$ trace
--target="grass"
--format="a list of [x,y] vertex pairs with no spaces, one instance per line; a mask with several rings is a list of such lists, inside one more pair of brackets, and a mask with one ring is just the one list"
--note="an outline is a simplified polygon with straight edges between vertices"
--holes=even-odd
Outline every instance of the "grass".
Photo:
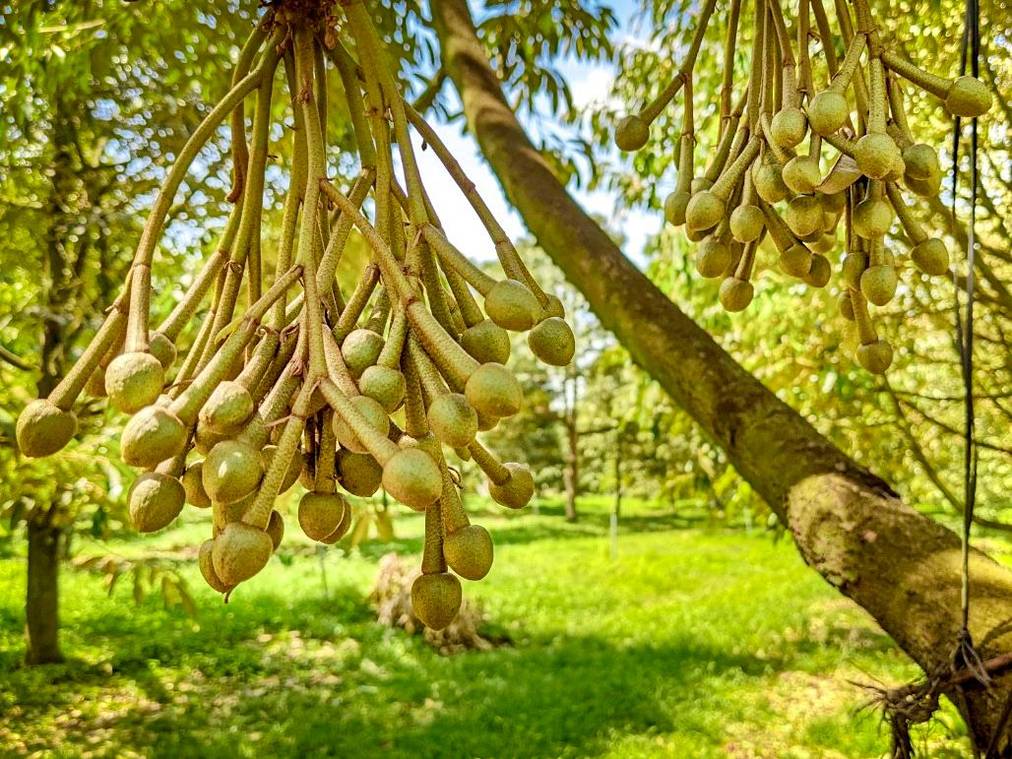
[[[875,711],[861,709],[869,694],[850,682],[897,684],[917,673],[868,617],[821,582],[786,542],[774,544],[768,535],[695,525],[642,504],[625,514],[616,559],[609,552],[606,499],[587,499],[581,523],[567,525],[557,504],[545,504],[540,515],[504,515],[476,503],[477,520],[491,528],[497,544],[496,564],[486,581],[466,584],[464,593],[484,607],[490,636],[508,636],[512,644],[490,651],[440,657],[417,636],[378,626],[365,599],[380,556],[392,549],[411,554],[420,551],[421,518],[408,514],[398,517],[394,544],[367,543],[349,555],[338,548],[320,552],[296,537],[292,519],[282,556],[223,606],[189,566],[184,572],[199,607],[195,619],[165,608],[155,594],[136,605],[125,583],[108,598],[100,577],[82,572],[64,571],[62,607],[66,664],[23,669],[22,615],[23,559],[0,560],[0,755],[278,757],[299,756],[510,757],[872,757],[887,751],[887,733]],[[209,528],[200,514],[152,539],[80,545],[79,550],[135,555],[154,550],[169,556],[201,540]],[[950,706],[938,720],[915,737],[935,757],[967,755],[961,728]]]

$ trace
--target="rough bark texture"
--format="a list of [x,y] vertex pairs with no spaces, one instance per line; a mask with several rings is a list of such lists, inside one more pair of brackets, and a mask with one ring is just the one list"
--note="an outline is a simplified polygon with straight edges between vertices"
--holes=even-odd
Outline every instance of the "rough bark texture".
[[[445,67],[462,98],[468,124],[508,196],[542,246],[587,299],[604,326],[612,331],[640,366],[650,373],[726,452],[731,462],[789,527],[804,559],[835,587],[865,608],[908,654],[929,673],[949,665],[960,625],[959,537],[905,505],[887,484],[862,468],[756,380],[628,261],[608,236],[565,191],[517,121],[490,66],[464,0],[434,0],[432,7]],[[1012,574],[977,551],[971,556],[972,598],[971,632],[984,657],[1012,650],[1012,637],[1006,631],[1012,618]],[[989,693],[976,686],[954,695],[978,744],[988,745],[1011,680],[1003,676]],[[1006,727],[1003,747],[1011,735]]]
[[58,598],[58,584],[61,530],[42,520],[33,520],[28,523],[28,566],[26,600],[26,663],[30,665],[58,662],[63,659],[58,642],[59,621]]

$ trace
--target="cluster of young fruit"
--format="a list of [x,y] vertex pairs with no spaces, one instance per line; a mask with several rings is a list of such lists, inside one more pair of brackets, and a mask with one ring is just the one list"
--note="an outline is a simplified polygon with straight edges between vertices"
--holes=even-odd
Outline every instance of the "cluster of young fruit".
[[[29,403],[17,421],[17,440],[27,456],[47,456],[63,448],[76,432],[74,402],[84,390],[130,415],[119,446],[123,461],[142,470],[129,492],[129,512],[137,530],[161,530],[179,515],[185,503],[213,511],[213,536],[199,547],[199,568],[211,588],[226,594],[262,569],[282,539],[284,523],[274,501],[298,481],[308,490],[298,505],[298,523],[309,538],[331,545],[349,529],[352,509],[341,491],[366,498],[381,488],[426,517],[422,573],[411,590],[417,617],[439,629],[455,617],[461,601],[460,577],[478,581],[488,573],[494,552],[487,530],[469,523],[445,449],[476,463],[488,477],[491,498],[509,508],[520,509],[533,497],[534,481],[526,465],[500,462],[476,438],[519,410],[523,391],[506,364],[511,344],[508,331],[527,331],[530,349],[541,361],[562,366],[571,360],[575,345],[560,302],[537,285],[505,234],[436,134],[405,100],[382,43],[362,2],[330,3],[284,0],[270,7],[240,53],[229,92],[204,118],[171,168],[145,224],[126,283],[93,340],[51,396]],[[234,206],[218,245],[167,318],[149,332],[152,261],[170,205],[194,158],[227,117],[231,118]],[[488,230],[506,276],[498,281],[474,265],[448,240],[422,183],[411,142],[411,126],[440,158]],[[261,245],[264,187],[277,71],[284,68],[294,127],[289,178],[272,281],[266,289]],[[327,155],[328,77],[335,71],[355,135],[360,173],[346,194],[327,181],[328,169],[348,156]],[[353,290],[343,293],[334,276],[354,226],[372,251]],[[244,111],[247,95],[256,98],[249,142]],[[403,188],[394,170],[395,148],[406,180]],[[370,200],[371,220],[360,209]],[[188,352],[178,351],[187,335]]]
[[[833,265],[828,257],[839,248],[838,223],[844,219],[844,250],[838,264],[843,284],[838,308],[843,317],[855,323],[860,342],[856,357],[869,372],[884,373],[892,362],[893,348],[876,333],[869,306],[884,306],[894,298],[902,263],[884,241],[898,217],[913,266],[929,276],[941,276],[949,271],[948,251],[942,239],[929,237],[904,199],[905,192],[928,198],[938,194],[942,178],[936,149],[915,140],[908,125],[902,80],[940,99],[949,115],[977,118],[989,109],[991,97],[984,83],[965,75],[950,81],[923,71],[883,42],[866,0],[853,0],[854,16],[847,0],[835,0],[837,32],[833,31],[822,0],[801,0],[791,33],[779,0],[754,0],[749,79],[735,102],[733,74],[740,22],[749,4],[731,0],[724,52],[719,141],[703,174],[695,175],[692,82],[694,64],[716,1],[704,0],[686,58],[671,83],[638,113],[624,117],[615,127],[615,142],[621,150],[636,150],[647,144],[650,124],[679,91],[683,91],[683,116],[677,163],[677,186],[665,201],[665,217],[672,225],[684,226],[690,240],[700,242],[694,260],[700,275],[723,279],[718,296],[726,311],[742,311],[753,299],[752,279],[760,244],[768,236],[785,273],[819,289],[830,281]],[[824,63],[817,72],[826,83],[816,90],[812,50],[814,44]],[[842,60],[837,56],[836,41],[841,40]]]

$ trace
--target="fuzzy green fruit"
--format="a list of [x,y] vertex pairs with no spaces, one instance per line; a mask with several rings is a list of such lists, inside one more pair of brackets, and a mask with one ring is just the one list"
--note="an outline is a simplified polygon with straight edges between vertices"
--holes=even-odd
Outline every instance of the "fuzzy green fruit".
[[129,512],[132,523],[137,530],[145,533],[154,532],[167,526],[181,513],[186,497],[183,486],[178,479],[156,471],[141,473],[130,488],[128,499]]
[[570,363],[575,353],[575,337],[571,328],[563,318],[557,317],[549,317],[537,324],[528,334],[528,344],[533,354],[543,362],[549,365],[563,367]]
[[493,482],[489,482],[489,492],[492,499],[501,505],[513,509],[520,509],[527,505],[534,493],[535,487],[533,477],[527,465],[513,462],[503,464],[510,473],[510,478],[503,484],[497,485]]
[[507,330],[520,331],[529,330],[535,323],[540,313],[540,303],[528,287],[517,280],[506,279],[495,283],[485,297],[484,305],[486,314],[497,325]]
[[731,252],[727,244],[712,235],[704,239],[697,247],[694,257],[694,261],[697,272],[705,278],[715,278],[723,275],[731,262]]
[[27,404],[18,417],[16,428],[16,437],[20,451],[28,457],[46,457],[64,448],[77,431],[77,419],[73,412],[60,410],[57,406],[47,399],[37,399]]
[[449,567],[460,576],[473,581],[481,580],[487,575],[493,562],[493,544],[490,534],[485,528],[478,525],[468,525],[445,537],[443,546],[444,556]]
[[428,408],[427,415],[431,432],[443,443],[454,448],[462,448],[468,446],[474,439],[478,431],[478,421],[477,414],[464,395],[457,393],[446,393],[435,398]]
[[720,286],[718,297],[724,309],[730,312],[738,312],[743,310],[751,303],[754,292],[753,285],[749,282],[732,276],[724,279]]
[[273,544],[270,537],[265,531],[240,521],[228,523],[214,541],[211,554],[214,572],[224,585],[234,586],[252,577],[265,567],[273,552]]
[[369,329],[360,328],[354,330],[347,335],[341,345],[341,353],[350,374],[357,379],[367,367],[374,364],[379,356],[384,344],[383,337],[374,331]]
[[133,415],[123,429],[120,445],[122,460],[129,465],[140,467],[152,467],[183,452],[186,443],[187,435],[185,425],[173,414],[161,406],[146,406]]
[[489,363],[480,365],[471,375],[465,384],[465,394],[470,404],[477,412],[501,418],[512,416],[518,412],[521,407],[523,399],[522,388],[510,370],[500,364]]
[[406,385],[404,376],[399,370],[384,366],[372,365],[364,370],[358,382],[360,392],[378,402],[387,413],[392,413],[400,406],[405,396]]
[[461,345],[467,353],[480,363],[494,363],[505,364],[508,360],[511,352],[510,339],[506,330],[496,324],[490,319],[485,319],[464,330],[460,339]]
[[155,402],[160,394],[164,385],[164,370],[159,360],[149,353],[141,352],[132,352],[118,355],[108,366],[105,373],[105,388],[111,404],[123,413],[132,413]]
[[443,629],[453,621],[459,611],[462,599],[461,585],[457,577],[449,573],[420,574],[412,584],[411,595],[414,614],[426,626],[435,630]]
[[439,498],[442,491],[442,477],[438,467],[430,455],[418,448],[401,449],[391,457],[383,468],[382,481],[383,487],[397,500],[416,511],[422,511]]
[[644,146],[649,138],[649,125],[636,115],[631,114],[620,119],[615,128],[614,137],[615,143],[620,150],[627,152],[638,150]]
[[220,442],[209,452],[202,466],[202,481],[205,490],[212,501],[226,504],[236,502],[252,493],[259,484],[263,474],[262,460],[258,452],[245,443],[233,439]]

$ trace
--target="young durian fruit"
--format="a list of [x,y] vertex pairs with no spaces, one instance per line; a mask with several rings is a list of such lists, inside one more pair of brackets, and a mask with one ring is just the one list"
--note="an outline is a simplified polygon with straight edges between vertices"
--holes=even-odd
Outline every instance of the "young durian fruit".
[[338,482],[350,494],[361,497],[370,497],[378,491],[382,481],[383,469],[373,456],[369,454],[356,453],[342,449],[338,454],[337,464]]
[[168,473],[157,470],[143,473],[133,482],[128,495],[128,505],[131,522],[139,532],[155,532],[169,525],[181,513],[185,500],[185,491],[179,479]]
[[165,380],[163,367],[157,358],[146,352],[135,351],[121,354],[110,363],[105,372],[105,390],[111,404],[123,413],[133,413],[155,402],[162,391]]
[[259,484],[264,472],[262,459],[259,453],[247,444],[238,440],[225,440],[215,446],[204,460],[201,473],[204,490],[212,501],[224,503],[232,503],[238,501],[253,492]]
[[76,415],[71,411],[61,409],[48,399],[41,398],[30,402],[22,411],[18,418],[16,426],[16,437],[20,451],[28,457],[43,457],[48,456],[64,448],[77,431],[78,425]]
[[218,536],[214,538],[211,553],[212,564],[215,575],[223,586],[234,586],[254,576],[265,567],[273,552],[273,543],[269,534],[265,531],[242,521],[235,521],[227,524]]

